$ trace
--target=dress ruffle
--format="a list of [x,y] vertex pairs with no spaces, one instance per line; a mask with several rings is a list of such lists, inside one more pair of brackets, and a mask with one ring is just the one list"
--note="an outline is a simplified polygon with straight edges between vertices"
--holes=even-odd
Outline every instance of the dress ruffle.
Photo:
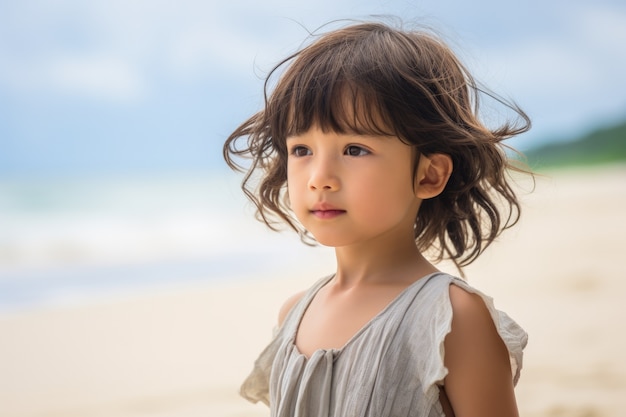
[[[466,291],[480,296],[488,310],[498,333],[508,350],[514,384],[518,383],[523,360],[523,349],[527,346],[528,337],[526,332],[513,320],[505,313],[495,308],[493,299],[458,278],[452,277],[450,284],[458,286]],[[438,355],[432,355],[422,370],[424,377],[424,390],[433,385],[441,385],[448,371],[444,364],[444,340],[451,330],[452,318],[452,308],[448,290],[441,293],[442,300],[434,304],[437,311],[433,311],[434,323],[431,343],[438,347]]]

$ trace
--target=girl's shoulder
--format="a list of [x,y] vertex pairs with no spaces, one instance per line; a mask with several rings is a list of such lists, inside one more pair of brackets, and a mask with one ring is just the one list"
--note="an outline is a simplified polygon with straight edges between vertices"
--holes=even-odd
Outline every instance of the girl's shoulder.
[[298,302],[304,297],[308,290],[302,290],[292,295],[286,299],[280,308],[278,316],[278,326],[281,327],[289,313]]

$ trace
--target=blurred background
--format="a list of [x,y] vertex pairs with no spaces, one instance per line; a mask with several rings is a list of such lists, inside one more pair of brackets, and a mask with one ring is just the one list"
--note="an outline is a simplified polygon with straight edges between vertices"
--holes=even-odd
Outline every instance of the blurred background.
[[[262,105],[263,78],[278,60],[297,49],[311,32],[330,20],[346,18],[367,19],[380,15],[400,16],[404,21],[430,26],[445,38],[479,80],[500,95],[515,100],[533,119],[533,129],[510,142],[528,155],[530,166],[553,177],[581,183],[580,189],[563,186],[568,196],[579,196],[609,183],[612,197],[626,198],[623,164],[626,156],[626,6],[622,0],[531,0],[517,4],[488,0],[469,2],[415,1],[341,1],[293,2],[284,0],[215,2],[194,0],[162,1],[0,0],[0,349],[6,349],[0,359],[0,415],[75,415],[127,415],[119,410],[98,414],[96,405],[111,402],[101,396],[77,405],[71,396],[86,389],[83,381],[103,380],[115,385],[95,368],[52,389],[59,374],[38,376],[43,382],[32,386],[37,367],[68,359],[64,335],[76,332],[75,318],[49,318],[57,314],[83,315],[97,304],[168,294],[199,293],[198,305],[225,302],[216,289],[251,282],[266,291],[262,279],[303,269],[322,274],[332,263],[332,251],[306,250],[292,233],[271,234],[253,220],[253,212],[237,188],[241,177],[228,171],[221,157],[221,145],[230,132]],[[605,416],[593,408],[556,407],[529,415]],[[32,349],[40,342],[56,344],[58,353],[45,356]],[[135,380],[144,398],[162,390],[144,388],[150,384]],[[28,399],[35,393],[51,395],[37,408]],[[166,415],[160,407],[139,408],[144,414]],[[206,381],[185,375],[199,393]],[[212,313],[204,311],[195,316],[207,327]],[[608,227],[624,232],[622,216]],[[227,408],[221,415],[244,415],[244,411]],[[61,336],[50,336],[49,324],[52,319]],[[309,285],[311,276],[292,285],[297,288]],[[122,384],[119,392],[135,392]],[[202,369],[214,374],[208,361]],[[81,364],[97,361],[88,355]],[[616,386],[625,387],[622,374]],[[82,331],[94,331],[86,322]],[[28,370],[14,364],[32,364]]]

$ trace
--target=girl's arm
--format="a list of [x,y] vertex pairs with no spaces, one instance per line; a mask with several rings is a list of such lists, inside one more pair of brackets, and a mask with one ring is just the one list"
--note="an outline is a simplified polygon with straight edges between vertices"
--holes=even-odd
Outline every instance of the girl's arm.
[[449,372],[444,381],[444,388],[456,417],[519,417],[513,387],[513,381],[508,350],[496,330],[495,325],[483,301],[478,295],[469,293],[454,285],[450,285],[450,297],[453,313],[451,330],[444,342],[445,354],[444,363]]

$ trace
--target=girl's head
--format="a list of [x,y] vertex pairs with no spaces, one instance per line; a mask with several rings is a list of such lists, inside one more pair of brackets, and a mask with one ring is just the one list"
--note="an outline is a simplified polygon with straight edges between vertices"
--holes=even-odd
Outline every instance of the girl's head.
[[[404,31],[379,23],[361,23],[329,32],[276,66],[266,80],[265,108],[251,117],[231,134],[224,145],[224,157],[231,168],[242,169],[233,157],[243,157],[252,159],[243,183],[244,192],[257,206],[259,217],[273,229],[277,217],[302,234],[306,235],[291,212],[286,191],[287,175],[287,138],[317,128],[327,132],[395,137],[412,147],[412,170],[416,172],[421,155],[446,154],[452,159],[453,171],[444,190],[438,196],[423,201],[415,221],[415,240],[421,250],[436,249],[438,258],[449,257],[459,266],[471,263],[503,229],[514,224],[519,216],[519,205],[505,172],[512,167],[500,141],[529,129],[529,120],[525,114],[512,105],[524,122],[521,127],[505,125],[495,129],[488,129],[478,118],[478,88],[474,80],[448,47],[433,35],[423,31]],[[271,90],[269,86],[275,73],[286,67]],[[259,181],[258,186],[250,185],[252,179]]]

